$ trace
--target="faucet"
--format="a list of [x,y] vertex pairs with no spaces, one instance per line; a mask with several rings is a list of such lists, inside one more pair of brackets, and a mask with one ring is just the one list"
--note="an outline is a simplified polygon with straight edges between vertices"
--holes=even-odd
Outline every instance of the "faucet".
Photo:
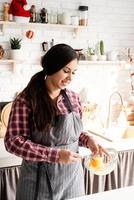
[[110,95],[108,109],[108,115],[106,121],[106,128],[109,128],[110,119],[111,109],[111,101],[113,96],[116,95],[120,98],[121,104],[124,108],[124,106],[123,99],[121,95],[117,90],[116,92],[114,92]]
[[[104,128],[108,129],[109,127],[110,120],[111,110],[111,101],[113,96],[116,95],[118,96],[121,102],[122,107],[125,108],[123,101],[123,99],[121,95],[118,91],[113,92],[111,95],[110,94],[108,109],[108,115],[106,121],[106,127]],[[99,137],[102,139],[103,139],[109,142],[113,142],[113,139],[109,138],[109,136],[106,136],[105,133],[106,133],[104,129],[103,132],[99,133],[95,131],[89,130],[88,131],[89,133]],[[124,110],[125,112],[125,109]],[[126,113],[125,114],[126,116]]]

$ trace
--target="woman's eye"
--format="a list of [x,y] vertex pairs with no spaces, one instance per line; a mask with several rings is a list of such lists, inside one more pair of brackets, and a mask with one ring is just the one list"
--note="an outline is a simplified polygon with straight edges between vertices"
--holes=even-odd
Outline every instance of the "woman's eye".
[[71,71],[67,69],[63,69],[64,73],[72,73],[70,74],[75,75],[76,72],[75,71],[73,72],[69,72]]
[[69,73],[69,70],[64,69],[63,71],[66,73]]

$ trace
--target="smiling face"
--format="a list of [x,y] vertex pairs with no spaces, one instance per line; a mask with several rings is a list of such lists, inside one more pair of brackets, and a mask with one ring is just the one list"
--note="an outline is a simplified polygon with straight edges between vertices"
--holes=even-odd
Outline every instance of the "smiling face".
[[52,75],[48,76],[46,80],[46,85],[47,83],[48,90],[52,91],[50,92],[57,90],[65,89],[67,85],[71,82],[74,76],[77,69],[77,65],[78,63],[77,59],[75,59],[70,62],[64,67],[60,70]]

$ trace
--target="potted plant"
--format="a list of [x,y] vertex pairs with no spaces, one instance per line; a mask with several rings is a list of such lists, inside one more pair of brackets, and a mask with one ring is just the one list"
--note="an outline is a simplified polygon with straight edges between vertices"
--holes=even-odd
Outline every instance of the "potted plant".
[[99,51],[98,60],[101,61],[105,61],[106,59],[106,55],[104,49],[104,43],[102,39],[99,43]]
[[96,61],[97,59],[97,55],[95,53],[95,49],[91,47],[88,47],[88,59],[91,61]]
[[10,38],[10,45],[11,49],[10,53],[11,59],[17,60],[21,60],[22,58],[21,43],[22,39],[17,37],[18,38],[14,37],[12,38]]

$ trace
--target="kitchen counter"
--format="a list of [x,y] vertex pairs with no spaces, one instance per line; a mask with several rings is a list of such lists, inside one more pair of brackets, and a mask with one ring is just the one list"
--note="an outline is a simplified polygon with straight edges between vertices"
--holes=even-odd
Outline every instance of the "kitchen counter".
[[4,144],[4,139],[2,138],[0,138],[0,199],[9,200],[14,200],[15,198],[16,189],[19,176],[19,170],[22,160],[22,159],[6,151]]
[[[102,145],[105,148],[113,148],[117,150],[118,151],[134,150],[134,138],[130,138],[122,139],[116,141],[110,142],[104,140],[96,137],[94,137],[98,143]],[[86,156],[90,154],[91,153],[90,150],[84,147],[80,147],[79,150],[80,154],[84,156]]]
[[117,198],[123,200],[124,200],[128,199],[128,195],[129,196],[129,200],[133,200],[134,196],[134,186],[130,186],[122,188],[109,191],[97,193],[98,194],[94,194],[80,197],[71,199],[69,200],[100,200],[117,199]]
[[0,153],[1,151],[0,156],[0,168],[2,168],[14,166],[20,165],[22,161],[22,159],[6,151],[4,144],[4,139],[2,138],[0,138]]

